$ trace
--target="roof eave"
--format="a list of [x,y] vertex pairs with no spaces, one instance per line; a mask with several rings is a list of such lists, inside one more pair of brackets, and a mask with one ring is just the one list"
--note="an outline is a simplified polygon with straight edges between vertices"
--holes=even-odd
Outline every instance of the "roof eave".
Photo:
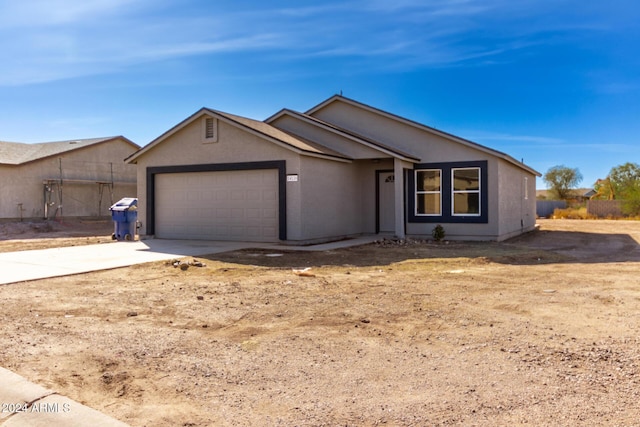
[[285,115],[289,115],[307,122],[313,125],[319,126],[328,131],[341,136],[355,142],[381,152],[391,157],[401,160],[413,163],[420,162],[419,158],[411,156],[405,153],[401,153],[365,140],[319,119],[284,108],[264,121],[270,123]]
[[24,165],[62,155],[68,153],[84,149],[105,143],[120,139],[133,146],[139,149],[139,146],[127,138],[121,135],[115,136],[100,138],[94,138],[63,141],[55,141],[33,144],[34,145],[41,145],[57,143],[63,143],[77,141],[97,140],[96,141],[85,145],[82,145],[63,150],[58,151],[37,157],[29,158],[19,161],[9,163],[5,162],[0,164],[18,166]]
[[351,162],[352,159],[329,154],[319,153],[301,149],[271,136],[236,121],[215,110],[204,107],[199,110],[158,137],[142,148],[125,159],[128,164],[136,163],[138,158],[153,148],[172,135],[176,133],[204,115],[212,116],[225,122],[241,128],[248,132],[265,139],[282,147],[297,153],[297,154],[344,162]]
[[439,130],[423,124],[388,112],[348,98],[341,95],[335,95],[308,110],[305,114],[311,115],[330,104],[337,101],[341,101],[356,107],[363,108],[369,111],[406,124],[419,129],[433,133],[447,139],[457,142],[461,144],[478,150],[502,159],[517,166],[538,177],[542,176],[541,173],[523,163],[518,161],[507,154],[460,137]]
[[144,146],[123,160],[127,163],[130,164],[136,163],[138,158],[153,148],[165,139],[174,134],[185,127],[191,123],[197,118],[201,116],[207,109],[203,107],[191,115],[160,135]]
[[206,109],[208,111],[213,115],[220,119],[238,126],[255,135],[264,138],[277,145],[295,152],[298,154],[321,158],[346,162],[352,162],[353,159],[343,156],[326,153],[320,153],[302,149],[294,146],[284,141],[259,131],[259,130],[252,128],[234,120],[214,110]]

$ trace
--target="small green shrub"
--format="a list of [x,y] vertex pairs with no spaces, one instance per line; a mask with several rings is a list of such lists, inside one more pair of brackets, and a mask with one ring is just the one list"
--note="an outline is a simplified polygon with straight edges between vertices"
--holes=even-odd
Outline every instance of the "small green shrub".
[[629,190],[626,198],[622,204],[622,210],[624,214],[631,217],[640,215],[640,185],[636,185],[633,189]]
[[432,233],[433,238],[437,241],[439,241],[443,240],[445,236],[445,232],[444,228],[440,225],[437,225],[437,226],[433,228]]

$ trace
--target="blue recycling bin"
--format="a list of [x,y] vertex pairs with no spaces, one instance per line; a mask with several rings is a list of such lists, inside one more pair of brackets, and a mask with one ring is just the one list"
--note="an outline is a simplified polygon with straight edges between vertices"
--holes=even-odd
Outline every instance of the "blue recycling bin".
[[112,240],[125,241],[130,241],[135,239],[137,224],[137,198],[124,198],[119,201],[110,207],[110,209],[114,223],[114,232],[112,235]]

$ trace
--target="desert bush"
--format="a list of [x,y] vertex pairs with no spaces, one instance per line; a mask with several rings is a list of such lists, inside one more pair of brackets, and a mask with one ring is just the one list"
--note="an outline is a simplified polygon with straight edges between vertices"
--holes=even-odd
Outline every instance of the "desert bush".
[[588,214],[586,207],[580,207],[578,208],[555,209],[553,215],[553,219],[595,219],[598,217]]

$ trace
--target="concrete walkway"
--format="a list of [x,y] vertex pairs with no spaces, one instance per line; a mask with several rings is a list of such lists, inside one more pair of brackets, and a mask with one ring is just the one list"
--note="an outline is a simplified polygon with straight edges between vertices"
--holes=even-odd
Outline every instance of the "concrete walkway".
[[89,272],[122,267],[156,261],[160,261],[189,256],[198,256],[250,248],[258,248],[274,250],[324,251],[369,243],[381,237],[376,235],[371,235],[329,243],[305,246],[296,246],[267,243],[234,242],[152,239],[130,242],[118,242],[90,245],[15,252],[0,253],[0,285]]
[[6,369],[0,368],[0,427],[83,427],[87,426],[98,427],[126,427],[129,425],[124,423],[45,388],[30,382],[24,378]]

